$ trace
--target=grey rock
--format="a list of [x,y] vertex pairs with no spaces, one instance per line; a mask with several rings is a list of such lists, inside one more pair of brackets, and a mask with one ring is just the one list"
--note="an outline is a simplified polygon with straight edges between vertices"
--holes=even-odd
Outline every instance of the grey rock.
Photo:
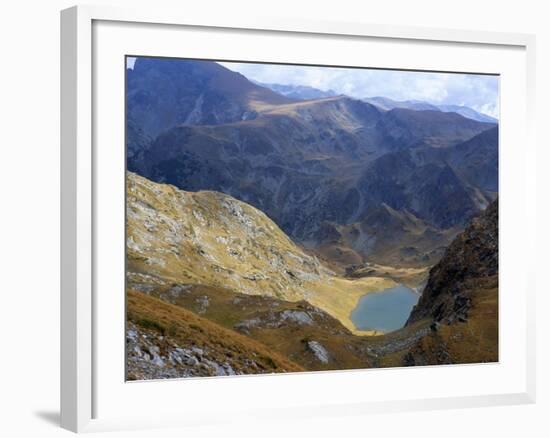
[[328,352],[323,345],[316,341],[308,341],[307,345],[308,349],[312,352],[319,361],[325,364],[329,363],[330,357],[330,356]]
[[311,316],[307,313],[303,311],[291,310],[286,310],[281,312],[280,316],[283,321],[288,321],[304,325],[313,325],[314,321]]

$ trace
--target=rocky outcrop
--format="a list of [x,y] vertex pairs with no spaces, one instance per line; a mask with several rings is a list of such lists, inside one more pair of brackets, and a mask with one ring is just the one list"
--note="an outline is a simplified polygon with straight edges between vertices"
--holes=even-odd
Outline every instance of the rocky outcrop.
[[308,349],[312,352],[317,360],[324,364],[325,364],[329,363],[330,359],[330,357],[328,352],[322,344],[317,341],[308,341],[307,344]]
[[427,317],[437,323],[444,322],[448,323],[458,320],[466,320],[472,301],[473,286],[480,280],[498,275],[498,200],[496,200],[479,216],[475,218],[465,231],[458,236],[447,249],[440,262],[433,267],[430,271],[427,284],[418,303],[414,308],[409,319],[409,324]]
[[[148,275],[156,273],[160,277],[173,279],[188,283],[228,287],[236,291],[252,294],[262,294],[285,298],[294,298],[305,295],[312,283],[329,280],[333,274],[314,257],[306,254],[291,241],[265,214],[246,204],[222,193],[210,192],[184,192],[167,185],[153,183],[134,174],[128,173],[128,210],[127,214],[128,232],[128,258],[131,271],[142,272],[145,265]],[[205,298],[201,307],[207,307],[209,302]]]
[[[127,370],[129,380],[158,379],[203,376],[220,376],[237,374],[231,365],[227,362],[221,363],[209,359],[209,352],[199,347],[182,348],[169,337],[165,336],[154,330],[145,328],[130,322],[127,329]],[[259,367],[251,360],[249,364],[252,370]]]

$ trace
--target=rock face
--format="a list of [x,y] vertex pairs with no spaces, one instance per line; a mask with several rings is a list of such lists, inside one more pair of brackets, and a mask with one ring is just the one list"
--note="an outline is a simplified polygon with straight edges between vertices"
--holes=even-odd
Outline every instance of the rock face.
[[[226,193],[263,211],[294,240],[316,249],[323,248],[324,255],[331,258],[340,251],[346,252],[348,259],[389,263],[401,262],[424,266],[434,263],[441,248],[477,213],[494,198],[498,180],[494,167],[498,153],[498,135],[482,135],[496,125],[468,119],[451,112],[397,108],[386,111],[372,104],[342,96],[296,101],[250,82],[244,77],[213,62],[139,59],[132,70],[128,70],[128,169],[157,182],[169,183],[188,191],[210,190]],[[371,222],[389,211],[395,212],[392,230],[385,233]],[[403,254],[398,241],[407,241],[404,245],[415,249]],[[324,232],[331,228],[336,231],[325,239]]]
[[330,357],[328,352],[323,345],[316,341],[310,341],[306,343],[308,347],[315,356],[317,360],[318,360],[322,363],[326,364],[330,361]]
[[448,324],[458,321],[467,321],[470,308],[476,297],[477,284],[498,276],[498,200],[496,200],[459,235],[446,250],[440,262],[433,267],[430,271],[427,284],[418,303],[414,308],[407,324],[426,318],[430,318],[437,324],[444,323]]

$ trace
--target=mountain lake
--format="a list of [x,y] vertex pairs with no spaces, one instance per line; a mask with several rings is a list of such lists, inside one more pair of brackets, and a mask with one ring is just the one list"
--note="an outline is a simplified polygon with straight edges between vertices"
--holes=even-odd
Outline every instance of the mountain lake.
[[382,290],[378,292],[371,292],[361,297],[356,307],[351,314],[351,319],[353,323],[358,330],[373,330],[385,332],[391,332],[403,327],[409,316],[420,295],[412,289],[403,285],[399,285],[394,287]]

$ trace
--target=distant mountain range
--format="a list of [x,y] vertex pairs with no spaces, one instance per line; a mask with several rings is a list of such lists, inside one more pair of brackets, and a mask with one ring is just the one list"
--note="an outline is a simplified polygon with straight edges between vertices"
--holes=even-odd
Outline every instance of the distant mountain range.
[[454,112],[459,114],[464,117],[483,122],[492,123],[498,123],[498,119],[482,113],[476,111],[471,108],[465,106],[453,105],[438,105],[438,107],[441,111],[448,112]]
[[[392,109],[398,108],[418,110],[429,110],[447,112],[454,112],[467,118],[482,122],[491,123],[498,123],[497,119],[488,115],[479,112],[469,107],[461,105],[452,105],[434,104],[418,100],[397,101],[384,97],[369,97],[361,99],[383,110],[388,111]],[[333,90],[324,91],[319,89],[307,86],[274,84],[255,82],[259,85],[266,87],[278,93],[291,98],[301,100],[317,99],[328,97],[333,97],[341,95]]]
[[363,99],[365,101],[373,104],[384,110],[389,110],[397,108],[402,108],[422,111],[423,110],[430,110],[446,112],[453,112],[474,120],[487,123],[499,123],[496,118],[486,115],[466,106],[456,105],[438,105],[416,100],[398,101],[383,97],[371,97]]
[[302,100],[318,99],[322,98],[338,96],[340,94],[332,90],[323,91],[314,87],[299,85],[264,83],[254,81],[253,82],[259,85],[270,89],[280,94],[293,99]]
[[252,205],[267,214],[294,240],[326,257],[332,263],[345,265],[367,261],[427,266],[437,262],[443,249],[473,216],[486,207],[496,196],[498,189],[498,129],[497,124],[465,117],[459,113],[430,108],[387,108],[388,102],[376,104],[343,96],[303,99],[289,92],[284,95],[254,83],[214,62],[148,59],[138,57],[133,70],[128,70],[127,93],[127,131],[128,169],[157,182],[168,183],[189,191],[211,190],[224,193]]

